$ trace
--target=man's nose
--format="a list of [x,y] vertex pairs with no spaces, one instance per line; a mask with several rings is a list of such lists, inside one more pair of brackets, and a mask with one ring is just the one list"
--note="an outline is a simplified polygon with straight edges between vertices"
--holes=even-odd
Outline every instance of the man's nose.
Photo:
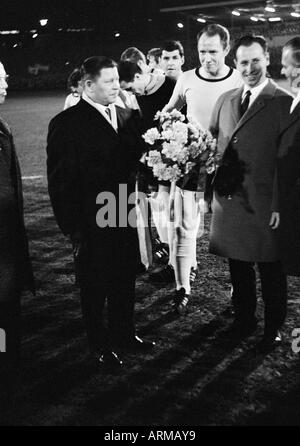
[[210,62],[212,58],[210,54],[208,53],[206,53],[204,57],[205,62]]
[[8,84],[6,80],[7,79],[1,78],[0,80],[0,84],[1,88],[6,89],[8,88]]

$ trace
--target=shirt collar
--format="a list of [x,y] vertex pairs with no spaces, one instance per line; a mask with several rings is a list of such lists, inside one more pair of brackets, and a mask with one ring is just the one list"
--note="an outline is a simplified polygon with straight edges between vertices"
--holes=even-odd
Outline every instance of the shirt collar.
[[293,101],[295,104],[299,104],[297,103],[300,102],[300,88],[296,96]]
[[242,96],[244,98],[245,95],[248,90],[252,91],[251,92],[251,96],[249,97],[253,100],[258,96],[267,85],[269,81],[268,77],[264,82],[257,86],[252,88],[252,89],[247,85],[244,86],[244,88]]
[[111,111],[114,106],[113,104],[109,104],[108,106],[105,106],[99,103],[94,102],[84,91],[82,94],[82,99],[83,99],[95,108],[100,112],[101,112],[101,114],[105,115],[105,111],[107,108],[107,107],[111,109]]
[[[81,98],[84,100],[92,106],[101,113],[101,114],[108,122],[114,129],[117,133],[118,127],[117,114],[115,104],[110,104],[107,106],[105,106],[101,104],[95,102],[90,98],[88,96],[84,91]],[[111,112],[110,115],[111,119],[109,118],[107,113],[106,112],[107,107],[108,108],[109,108]]]
[[293,100],[290,110],[290,112],[291,114],[299,103],[300,101],[300,90],[299,90],[296,96]]

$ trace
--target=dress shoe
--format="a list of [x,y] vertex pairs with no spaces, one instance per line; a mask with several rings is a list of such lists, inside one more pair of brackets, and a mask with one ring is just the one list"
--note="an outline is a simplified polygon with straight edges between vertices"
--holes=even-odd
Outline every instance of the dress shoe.
[[123,347],[134,351],[141,352],[147,352],[152,350],[155,346],[155,342],[141,339],[139,336],[136,335],[128,341],[122,344]]
[[258,351],[262,353],[266,353],[270,352],[275,349],[278,345],[280,345],[282,341],[282,337],[280,332],[276,331],[275,333],[271,334],[265,334],[260,342],[258,343],[256,347]]
[[123,364],[123,362],[114,351],[106,350],[101,353],[93,355],[100,365],[107,370],[117,370],[121,368]]
[[187,307],[189,300],[189,295],[187,295],[184,288],[179,289],[181,290],[176,290],[175,295],[173,302],[173,307],[174,311],[178,314],[183,315],[187,313]]
[[237,319],[232,323],[232,324],[229,329],[228,332],[229,337],[236,339],[240,339],[245,338],[249,336],[255,332],[257,328],[257,321],[258,320],[254,319],[250,321],[245,321]]

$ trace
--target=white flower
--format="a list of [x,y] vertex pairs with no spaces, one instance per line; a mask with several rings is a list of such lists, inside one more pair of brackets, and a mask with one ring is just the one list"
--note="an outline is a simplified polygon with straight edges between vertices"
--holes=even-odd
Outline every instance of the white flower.
[[163,180],[163,176],[167,168],[166,164],[162,163],[155,164],[153,167],[153,175],[159,179],[159,180]]
[[172,127],[174,134],[174,139],[179,143],[183,145],[184,145],[187,143],[188,139],[188,129],[187,125],[182,122],[179,121],[175,121]]
[[188,149],[190,158],[193,159],[195,159],[199,156],[200,152],[200,148],[197,142],[192,142],[189,147]]
[[174,134],[172,130],[170,129],[172,128],[167,128],[167,129],[162,131],[161,136],[163,140],[169,140],[169,141],[174,138]]
[[184,147],[186,148],[182,148],[179,152],[178,150],[177,157],[177,162],[180,164],[185,164],[188,160],[189,156],[189,152],[188,148]]
[[183,175],[178,165],[176,164],[172,165],[174,166],[169,166],[165,171],[162,177],[162,180],[167,181],[176,181]]
[[160,138],[160,134],[157,128],[150,128],[143,136],[143,137],[146,143],[150,144],[148,145],[152,145],[154,144],[156,140]]
[[185,116],[179,111],[177,109],[173,109],[171,113],[170,112],[170,117],[177,120],[183,121],[185,120]]
[[162,150],[162,154],[166,156],[165,157],[170,159],[176,162],[178,158],[178,155],[183,148],[183,146],[182,145],[177,143],[177,141],[171,141],[169,142],[164,142],[162,145],[163,149]]

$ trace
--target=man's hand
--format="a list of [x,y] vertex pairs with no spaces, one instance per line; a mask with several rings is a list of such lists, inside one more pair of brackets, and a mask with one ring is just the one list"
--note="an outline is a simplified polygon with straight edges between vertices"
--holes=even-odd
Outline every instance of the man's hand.
[[83,239],[82,235],[80,231],[77,231],[71,235],[70,238],[73,248],[73,254],[75,259],[78,257],[80,250],[82,247]]
[[271,217],[269,224],[270,228],[274,230],[278,228],[280,223],[280,214],[277,212],[272,212]]

